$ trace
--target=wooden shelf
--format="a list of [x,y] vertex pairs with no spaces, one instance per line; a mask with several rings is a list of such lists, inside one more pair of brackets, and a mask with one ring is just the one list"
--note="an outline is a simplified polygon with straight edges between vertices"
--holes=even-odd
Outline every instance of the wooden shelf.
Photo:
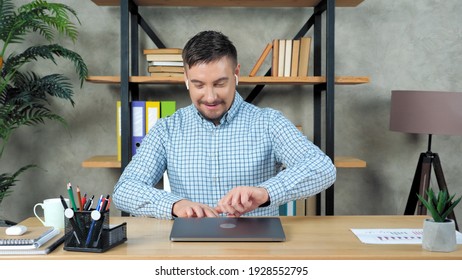
[[[139,6],[160,6],[169,7],[178,6],[201,7],[314,7],[322,0],[192,0],[132,0]],[[355,7],[364,1],[362,0],[336,0],[336,7]],[[120,6],[120,0],[92,0],[96,5],[103,6]]]
[[100,156],[94,156],[82,162],[82,167],[89,168],[121,168],[121,162],[117,160],[117,155],[113,156],[109,155],[102,155]]
[[[82,163],[82,167],[89,168],[121,168],[121,162],[117,160],[117,156],[107,155],[102,155],[100,156],[94,156],[86,160]],[[360,159],[355,158],[351,157],[336,157],[334,162],[337,168],[366,168],[366,162]]]
[[352,157],[338,156],[339,157],[335,157],[334,163],[337,168],[365,168],[367,164],[366,165],[366,161]]
[[[242,85],[272,84],[273,85],[277,84],[292,85],[312,85],[324,83],[326,82],[325,77],[321,76],[295,77],[275,77],[261,76],[253,77],[243,76],[239,78],[239,83]],[[185,80],[181,77],[162,77],[140,76],[129,77],[129,82],[141,84],[183,84]],[[341,85],[352,85],[369,83],[369,77],[361,76],[337,76],[335,79],[335,83]],[[92,83],[103,83],[108,84],[121,82],[120,76],[90,76],[85,80]]]

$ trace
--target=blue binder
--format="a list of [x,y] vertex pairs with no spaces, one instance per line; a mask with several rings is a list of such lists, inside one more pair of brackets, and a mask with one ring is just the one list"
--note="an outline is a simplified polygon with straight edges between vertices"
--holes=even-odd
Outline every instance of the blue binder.
[[132,117],[132,155],[135,155],[137,149],[141,144],[142,140],[145,135],[146,126],[145,121],[145,101],[131,101]]

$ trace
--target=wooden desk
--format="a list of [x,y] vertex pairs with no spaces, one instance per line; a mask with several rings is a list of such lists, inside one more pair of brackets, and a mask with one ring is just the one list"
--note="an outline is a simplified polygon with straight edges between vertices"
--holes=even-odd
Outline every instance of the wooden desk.
[[[315,259],[319,260],[364,259],[396,260],[403,259],[455,259],[462,260],[462,244],[456,251],[449,253],[443,253],[429,252],[422,249],[420,245],[375,245],[363,244],[349,229],[354,228],[422,228],[424,216],[315,216],[311,217],[281,217],[287,240],[286,242],[241,243],[229,242],[170,242],[169,237],[172,221],[149,218],[117,217],[111,217],[110,224],[118,224],[126,220],[128,229],[128,241],[104,253],[85,253],[64,251],[61,246],[47,256],[0,256],[1,259],[93,259],[149,260],[196,259],[200,260],[215,259],[220,260],[235,259],[297,259],[306,260]],[[30,218],[21,223],[29,226],[40,223],[36,218]]]

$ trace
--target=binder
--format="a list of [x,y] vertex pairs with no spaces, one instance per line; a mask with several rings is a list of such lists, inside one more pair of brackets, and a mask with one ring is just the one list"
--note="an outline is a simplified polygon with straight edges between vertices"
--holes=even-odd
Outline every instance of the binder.
[[161,118],[163,118],[171,116],[176,110],[176,102],[174,101],[161,101]]
[[296,216],[296,201],[291,201],[279,206],[279,215],[282,216]]
[[117,146],[117,160],[120,161],[121,161],[121,102],[119,101],[117,101],[116,106],[116,128]]
[[135,155],[136,153],[137,148],[141,145],[142,139],[144,138],[146,129],[145,124],[145,101],[133,101],[131,102],[132,116],[132,155]]
[[171,192],[171,189],[169,180],[167,171],[165,171],[163,177],[163,190],[169,192]]
[[157,121],[160,117],[160,102],[156,101],[146,101],[146,129],[145,133],[147,134],[152,127]]

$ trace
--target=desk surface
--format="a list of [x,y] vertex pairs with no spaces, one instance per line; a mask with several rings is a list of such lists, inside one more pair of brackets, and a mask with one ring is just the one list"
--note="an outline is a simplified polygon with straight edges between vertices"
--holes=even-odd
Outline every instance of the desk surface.
[[[168,220],[159,220],[151,218],[117,217],[111,217],[110,224],[118,224],[122,222],[127,222],[127,241],[123,244],[111,249],[104,253],[87,253],[64,251],[62,245],[50,254],[43,256],[0,256],[1,259],[101,259],[144,260],[160,259],[164,260],[179,259],[215,259],[219,260],[232,259],[307,259],[328,260],[351,259],[462,259],[462,245],[458,245],[457,251],[449,253],[428,252],[422,249],[420,245],[376,245],[364,244],[351,232],[350,228],[422,228],[424,216],[314,216],[312,217],[281,217],[287,240],[286,242],[264,242],[260,243],[234,242],[169,242],[169,235],[173,222]],[[36,218],[30,218],[21,223],[30,226],[40,224]]]

